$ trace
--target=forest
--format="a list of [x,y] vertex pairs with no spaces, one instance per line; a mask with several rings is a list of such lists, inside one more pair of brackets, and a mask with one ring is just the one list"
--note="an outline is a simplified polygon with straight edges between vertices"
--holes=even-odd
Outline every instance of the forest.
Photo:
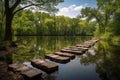
[[[45,2],[44,0],[42,5],[42,1],[40,2],[38,2],[35,0],[36,3],[40,3],[41,6],[35,5],[35,4],[33,5],[37,7],[29,7],[31,6],[29,2],[27,3],[23,1],[22,2],[22,3],[16,1],[16,4],[9,8],[10,4],[12,5],[12,1],[8,3],[6,2],[9,0],[1,0],[0,3],[0,40],[1,42],[5,40],[8,41],[12,41],[12,36],[55,36],[91,36],[98,37],[102,39],[114,41],[119,41],[120,39],[120,31],[119,33],[120,27],[120,5],[120,1],[118,0],[97,0],[97,7],[94,8],[90,7],[86,7],[81,10],[81,14],[79,14],[76,18],[72,18],[64,16],[57,16],[55,15],[58,10],[55,6],[62,2],[64,2],[65,1],[61,0],[56,1],[56,0]],[[50,4],[48,3],[52,3],[52,5]],[[22,7],[21,5],[23,5],[23,9]],[[44,4],[48,4],[46,5],[44,5]],[[7,5],[8,7],[8,8],[6,7]],[[14,8],[13,9],[13,10],[10,9]]]
[[[119,71],[120,73],[120,63],[119,65],[120,57],[120,4],[120,0],[0,0],[0,80],[38,80],[38,77],[40,78],[39,80],[120,80]],[[64,7],[63,14],[65,10],[69,13],[68,8],[74,9],[69,6],[71,6],[77,9],[79,13],[74,17],[63,15],[57,15],[57,11],[58,13]],[[74,15],[77,11],[73,10],[69,12]],[[53,70],[53,72],[49,73],[45,72]],[[32,64],[35,63],[35,65]]]

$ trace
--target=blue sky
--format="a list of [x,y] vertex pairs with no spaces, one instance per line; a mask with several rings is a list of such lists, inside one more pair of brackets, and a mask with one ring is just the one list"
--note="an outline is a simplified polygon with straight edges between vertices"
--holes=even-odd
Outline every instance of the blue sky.
[[75,17],[80,14],[81,9],[82,9],[89,6],[90,7],[96,7],[96,0],[64,0],[64,2],[59,4],[57,7],[58,9],[59,7],[59,10],[56,15],[62,15],[67,16],[72,18]]

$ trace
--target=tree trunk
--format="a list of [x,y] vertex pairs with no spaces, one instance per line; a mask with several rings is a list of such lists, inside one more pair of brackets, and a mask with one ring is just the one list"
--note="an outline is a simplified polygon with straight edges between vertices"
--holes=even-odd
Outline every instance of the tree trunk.
[[6,18],[5,22],[6,20],[5,31],[5,40],[10,41],[12,41],[12,23],[13,15],[11,11],[7,11],[9,12],[6,12]]

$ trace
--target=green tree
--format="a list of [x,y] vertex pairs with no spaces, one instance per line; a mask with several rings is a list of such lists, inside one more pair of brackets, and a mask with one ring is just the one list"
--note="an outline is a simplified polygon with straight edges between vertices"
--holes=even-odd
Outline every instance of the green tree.
[[83,8],[81,12],[83,17],[87,17],[88,20],[95,19],[96,19],[96,20],[99,25],[99,32],[101,33],[105,33],[106,28],[108,25],[112,17],[112,16],[116,10],[116,6],[115,1],[117,0],[97,0],[97,8],[93,8],[87,7],[84,9]]
[[5,30],[5,40],[6,40],[12,41],[12,28],[11,24],[12,26],[12,21],[15,14],[20,11],[26,8],[33,6],[39,7],[41,9],[45,8],[43,9],[46,10],[52,9],[53,10],[52,8],[56,8],[52,6],[54,6],[61,2],[63,2],[63,0],[4,0],[5,14],[6,19],[5,22],[6,22],[5,25],[6,23]]
[[50,35],[48,36],[55,35],[62,35],[67,36],[67,35],[71,36],[80,35],[93,35],[93,33],[95,29],[95,24],[96,26],[95,22],[85,20],[81,20],[78,18],[71,18],[63,16],[58,16],[52,15],[48,13],[42,12],[33,12],[29,9],[26,9],[16,14],[14,17],[12,27],[13,25],[14,34],[17,35],[44,35],[42,36],[46,35]]

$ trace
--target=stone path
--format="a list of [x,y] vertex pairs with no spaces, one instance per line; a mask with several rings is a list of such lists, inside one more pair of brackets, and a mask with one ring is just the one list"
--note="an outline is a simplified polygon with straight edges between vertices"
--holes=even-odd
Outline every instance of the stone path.
[[[80,55],[84,53],[97,42],[100,40],[98,39],[92,39],[94,40],[90,40],[85,42],[81,44],[77,44],[76,46],[71,46],[67,48],[61,49],[61,51],[55,52],[53,53],[55,54],[47,54],[46,53],[45,58],[50,60],[53,61],[53,62],[48,61],[39,59],[35,59],[31,61],[32,66],[33,66],[44,71],[44,72],[49,73],[56,71],[59,69],[59,66],[55,63],[52,62],[63,63],[67,63],[71,61],[70,60],[75,58],[75,55]],[[15,72],[19,72],[22,76],[23,74],[24,79],[27,80],[35,80],[41,78],[42,72],[35,69],[31,68],[26,65],[18,63],[14,63],[16,64],[11,64],[8,66],[8,70]]]

